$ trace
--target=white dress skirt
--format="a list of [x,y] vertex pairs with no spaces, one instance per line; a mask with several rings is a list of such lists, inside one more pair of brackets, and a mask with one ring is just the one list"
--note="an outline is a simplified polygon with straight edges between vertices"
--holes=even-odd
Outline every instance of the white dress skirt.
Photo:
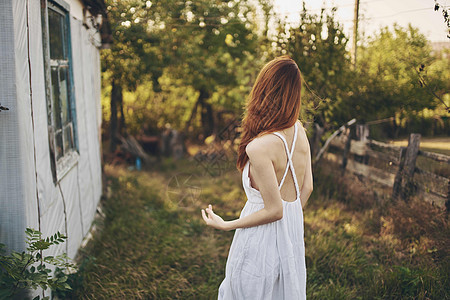
[[[229,253],[226,265],[225,278],[219,288],[218,299],[250,299],[254,300],[265,299],[272,299],[276,300],[289,299],[295,300],[306,299],[306,272],[303,211],[301,205],[299,188],[292,161],[292,156],[297,137],[298,127],[296,122],[292,149],[290,152],[285,138],[277,132],[273,133],[283,140],[288,158],[286,170],[279,186],[280,190],[290,167],[293,176],[297,197],[295,201],[289,202],[283,200],[283,216],[280,220],[266,224],[253,227],[236,229]],[[247,216],[263,208],[264,204],[260,192],[251,186],[249,175],[249,162],[246,163],[242,174],[243,186],[247,197],[247,201],[241,213],[240,218]]]

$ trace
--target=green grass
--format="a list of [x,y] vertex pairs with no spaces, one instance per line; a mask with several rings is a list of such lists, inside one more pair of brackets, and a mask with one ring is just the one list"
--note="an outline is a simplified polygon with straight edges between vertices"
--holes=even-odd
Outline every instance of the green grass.
[[[105,166],[109,192],[103,203],[106,218],[98,224],[101,230],[81,253],[80,271],[70,279],[75,291],[63,297],[77,299],[216,299],[218,286],[223,279],[225,262],[234,232],[222,232],[208,228],[201,222],[200,208],[212,203],[216,211],[227,219],[236,218],[245,203],[239,172],[233,170],[214,178],[206,175],[195,163],[185,160],[175,163],[170,159],[152,166],[153,170],[140,172],[130,171],[123,167]],[[359,188],[357,184],[344,181],[327,170],[315,171],[315,189],[305,209],[305,236],[307,267],[307,299],[449,299],[449,266],[450,232],[447,214],[421,201],[391,203],[388,198],[375,202],[369,191]],[[186,181],[180,180],[180,195],[186,196],[180,204],[169,192],[176,190],[173,178],[177,174]],[[183,177],[180,173],[195,174],[199,176]]]

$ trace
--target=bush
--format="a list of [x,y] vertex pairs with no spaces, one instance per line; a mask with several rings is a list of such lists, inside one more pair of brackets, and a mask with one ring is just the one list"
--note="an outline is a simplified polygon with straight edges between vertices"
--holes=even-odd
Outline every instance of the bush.
[[[51,272],[47,265],[66,268],[74,268],[73,264],[67,262],[69,259],[65,253],[57,256],[43,256],[42,251],[47,249],[51,246],[64,242],[68,238],[58,232],[52,236],[42,239],[42,233],[28,227],[25,232],[27,236],[27,250],[20,253],[13,251],[8,255],[4,255],[5,244],[0,244],[0,250],[3,254],[0,254],[0,299],[10,299],[25,290],[41,288],[45,289],[49,288],[53,290],[68,290],[72,288],[66,282],[67,276],[52,277]],[[40,299],[39,295],[32,300]],[[50,297],[44,297],[45,300]]]

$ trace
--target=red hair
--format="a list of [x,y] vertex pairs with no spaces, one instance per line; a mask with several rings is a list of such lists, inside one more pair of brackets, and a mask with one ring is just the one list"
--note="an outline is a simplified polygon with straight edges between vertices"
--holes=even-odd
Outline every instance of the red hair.
[[285,129],[293,126],[298,119],[301,106],[301,74],[297,65],[294,60],[287,56],[282,56],[274,59],[265,65],[260,72],[250,93],[246,105],[246,110],[242,122],[242,130],[241,139],[238,150],[237,167],[241,172],[248,160],[248,157],[245,150],[247,145],[255,138],[264,134]]

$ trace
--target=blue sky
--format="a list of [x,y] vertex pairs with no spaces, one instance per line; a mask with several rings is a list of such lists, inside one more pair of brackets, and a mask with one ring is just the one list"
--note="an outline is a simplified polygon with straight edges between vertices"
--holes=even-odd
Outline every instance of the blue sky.
[[[420,31],[427,36],[430,41],[450,41],[446,36],[446,27],[441,11],[437,12],[433,10],[434,4],[434,0],[360,0],[360,23],[359,28],[366,36],[370,36],[382,26],[391,26],[395,22],[402,26],[407,26],[409,22],[415,27],[420,28]],[[305,0],[306,8],[313,12],[320,13],[320,7],[327,7],[338,6],[337,18],[344,26],[344,31],[350,39],[353,26],[354,0]],[[302,0],[274,0],[274,6],[275,12],[287,17],[290,22],[298,22],[298,13],[302,8]],[[438,0],[438,3],[446,6],[450,6],[450,0]]]

